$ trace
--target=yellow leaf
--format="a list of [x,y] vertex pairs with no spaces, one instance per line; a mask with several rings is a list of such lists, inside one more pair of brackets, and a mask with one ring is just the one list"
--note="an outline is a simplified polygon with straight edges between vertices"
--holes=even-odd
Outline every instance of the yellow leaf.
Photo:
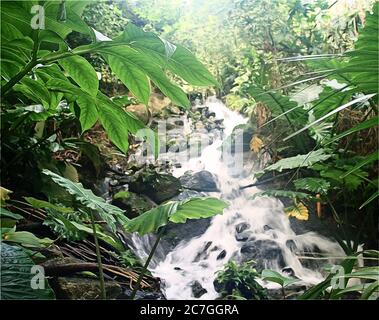
[[262,147],[263,146],[263,142],[258,136],[254,135],[251,140],[250,143],[250,148],[254,153],[258,153]]
[[301,202],[298,203],[297,203],[292,207],[286,208],[285,211],[286,212],[288,217],[295,217],[296,219],[305,221],[309,219],[309,212],[306,206]]
[[13,192],[12,191],[0,186],[0,201],[1,205],[3,205],[5,201],[9,199],[9,194]]

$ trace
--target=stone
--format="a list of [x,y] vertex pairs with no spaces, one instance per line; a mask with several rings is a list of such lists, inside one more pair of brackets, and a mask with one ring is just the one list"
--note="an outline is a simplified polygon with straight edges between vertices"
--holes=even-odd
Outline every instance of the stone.
[[235,227],[235,229],[237,233],[241,233],[250,227],[250,225],[246,223],[243,222],[238,224]]
[[[89,300],[100,299],[101,294],[99,280],[95,279],[84,278],[76,277],[58,277],[50,280],[49,282],[51,286],[55,293],[57,299],[74,300]],[[105,287],[106,295],[107,299],[115,299],[122,294],[122,289],[119,283],[115,281],[110,281],[106,280],[105,283]]]
[[256,268],[259,272],[265,268],[265,262],[270,261],[276,261],[280,267],[285,267],[285,263],[281,249],[275,241],[267,240],[257,240],[255,241],[249,241],[244,243],[240,250],[242,261],[247,261],[252,260],[256,261]]
[[144,174],[139,175],[137,179],[129,183],[129,190],[136,193],[141,193],[148,196],[151,199],[158,204],[163,202],[172,198],[180,193],[181,185],[180,180],[170,174],[156,173],[150,173],[144,177]]
[[209,254],[207,252],[209,248],[212,244],[212,241],[208,241],[207,243],[206,241],[204,248],[199,252],[197,254],[193,261],[194,262],[199,262],[199,261],[207,258]]
[[216,184],[214,176],[208,171],[204,170],[195,173],[187,172],[183,175],[180,179],[181,184],[184,188],[198,191],[211,192],[215,192],[219,191]]
[[286,245],[291,251],[292,252],[296,252],[298,248],[297,247],[294,241],[294,240],[291,239],[286,241]]
[[291,277],[295,277],[295,273],[293,269],[290,267],[286,267],[282,269],[281,272],[286,274],[287,276]]
[[240,242],[243,242],[248,240],[251,234],[250,232],[243,232],[241,233],[237,233],[235,236],[236,240]]
[[222,250],[219,254],[216,259],[219,260],[220,260],[224,259],[227,253],[226,250]]
[[207,293],[207,290],[203,288],[201,284],[196,280],[191,283],[191,285],[192,293],[195,298],[199,298],[206,293]]
[[[135,296],[135,300],[166,300],[166,299],[162,292],[158,291],[150,291],[138,290]],[[117,300],[129,300],[131,299],[132,291],[129,287],[127,287],[120,296],[117,297]]]
[[153,203],[144,197],[135,193],[131,192],[127,192],[125,197],[114,199],[112,200],[112,204],[124,210],[125,210],[125,214],[127,217],[132,219],[149,210],[153,207]]
[[140,120],[145,124],[147,124],[149,120],[149,114],[146,106],[142,104],[138,104],[136,105],[129,105],[126,109],[127,111],[132,113],[133,114]]

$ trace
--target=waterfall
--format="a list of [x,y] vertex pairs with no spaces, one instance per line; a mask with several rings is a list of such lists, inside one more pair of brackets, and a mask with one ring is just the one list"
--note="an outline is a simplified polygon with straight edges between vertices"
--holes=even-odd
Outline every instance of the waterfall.
[[[207,195],[226,200],[230,205],[223,214],[213,217],[209,227],[203,234],[186,242],[182,241],[170,252],[166,255],[160,254],[150,270],[153,275],[162,279],[162,287],[167,299],[194,299],[190,284],[197,280],[207,292],[199,299],[215,299],[219,295],[215,290],[213,283],[216,277],[216,272],[221,269],[231,259],[242,263],[251,252],[259,256],[259,262],[262,267],[273,269],[279,272],[285,268],[292,271],[296,277],[300,278],[303,284],[316,284],[324,279],[321,268],[304,263],[299,256],[305,252],[317,251],[325,256],[340,257],[345,254],[337,243],[314,232],[309,232],[302,234],[296,234],[291,228],[289,219],[283,211],[284,207],[280,201],[273,198],[261,197],[254,200],[249,199],[260,189],[254,188],[240,189],[240,186],[252,183],[252,175],[257,168],[256,160],[251,158],[251,151],[245,160],[243,170],[237,175],[230,167],[230,159],[222,158],[221,146],[225,138],[232,133],[233,127],[248,122],[243,116],[229,109],[220,101],[214,98],[210,98],[204,104],[214,113],[216,119],[223,119],[224,132],[208,146],[203,151],[199,157],[191,159],[181,164],[181,168],[175,168],[173,172],[174,176],[179,177],[187,170],[197,171],[206,170],[212,173],[216,178],[219,192],[211,192]],[[141,238],[133,236],[133,243],[137,253],[146,255],[146,248],[149,241],[148,237]],[[263,286],[275,288],[276,284],[259,281]],[[325,261],[332,263],[333,259]]]

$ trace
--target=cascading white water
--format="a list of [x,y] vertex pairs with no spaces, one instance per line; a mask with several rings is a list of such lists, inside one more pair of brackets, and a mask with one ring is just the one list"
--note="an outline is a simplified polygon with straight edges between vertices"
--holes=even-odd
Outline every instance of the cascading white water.
[[[204,149],[200,157],[189,160],[181,164],[181,168],[175,169],[173,174],[178,177],[188,170],[195,172],[202,170],[206,170],[212,173],[216,178],[220,192],[207,193],[228,201],[230,205],[222,215],[218,215],[213,218],[209,227],[204,234],[185,242],[180,243],[177,247],[160,261],[155,261],[151,273],[163,280],[163,288],[167,299],[194,299],[191,286],[194,281],[198,281],[207,292],[199,299],[215,299],[218,295],[214,288],[213,282],[218,271],[231,259],[238,261],[242,261],[244,257],[241,248],[246,245],[247,241],[236,241],[236,226],[243,223],[245,228],[244,232],[255,246],[262,246],[262,263],[264,267],[279,271],[285,266],[291,268],[296,276],[306,284],[314,284],[324,280],[320,270],[312,270],[303,266],[297,253],[313,251],[315,247],[326,256],[343,256],[344,252],[338,244],[314,232],[298,235],[291,229],[289,219],[284,213],[282,203],[278,200],[271,198],[263,197],[251,200],[251,196],[258,191],[257,187],[240,190],[240,186],[246,185],[252,182],[251,175],[255,164],[251,160],[246,163],[244,173],[237,176],[231,171],[227,160],[222,161],[220,147],[224,138],[230,134],[235,126],[246,123],[246,119],[239,114],[229,109],[218,100],[211,98],[205,104],[210,110],[216,114],[216,119],[224,119],[223,123],[225,128],[223,138],[218,138],[210,145]],[[133,240],[135,248],[139,255],[145,252],[148,240],[147,236],[142,239],[135,236]],[[266,286],[276,287],[272,284],[262,283]]]

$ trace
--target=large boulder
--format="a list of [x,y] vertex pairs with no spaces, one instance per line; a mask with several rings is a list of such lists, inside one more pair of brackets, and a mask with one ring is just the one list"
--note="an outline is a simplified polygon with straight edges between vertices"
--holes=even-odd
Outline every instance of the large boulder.
[[163,202],[172,198],[180,193],[181,185],[180,181],[175,177],[169,174],[163,173],[150,173],[140,175],[134,180],[129,183],[129,190],[136,193],[140,193],[146,195],[151,199],[158,204],[163,203]]
[[202,286],[199,281],[198,283],[196,280],[191,283],[192,294],[195,298],[199,298],[206,293],[207,293],[207,290],[204,288]]
[[184,188],[198,191],[211,192],[215,192],[219,191],[216,184],[214,176],[208,171],[205,170],[194,173],[193,173],[189,171],[185,173],[181,178],[180,176],[180,181],[182,185]]
[[153,207],[152,201],[141,195],[132,192],[126,191],[122,191],[117,193],[115,198],[112,200],[112,204],[124,210],[127,217],[132,219],[149,210]]
[[135,105],[130,105],[125,109],[129,112],[133,114],[141,121],[145,124],[147,124],[149,120],[149,113],[147,107],[143,104],[139,104]]
[[270,240],[255,240],[257,241],[252,240],[252,241],[245,242],[242,246],[240,250],[241,258],[242,262],[253,260],[257,263],[255,268],[259,271],[263,270],[266,266],[266,263],[270,261],[276,261],[280,267],[285,267],[285,262],[283,256],[282,251],[278,244],[274,241]]

